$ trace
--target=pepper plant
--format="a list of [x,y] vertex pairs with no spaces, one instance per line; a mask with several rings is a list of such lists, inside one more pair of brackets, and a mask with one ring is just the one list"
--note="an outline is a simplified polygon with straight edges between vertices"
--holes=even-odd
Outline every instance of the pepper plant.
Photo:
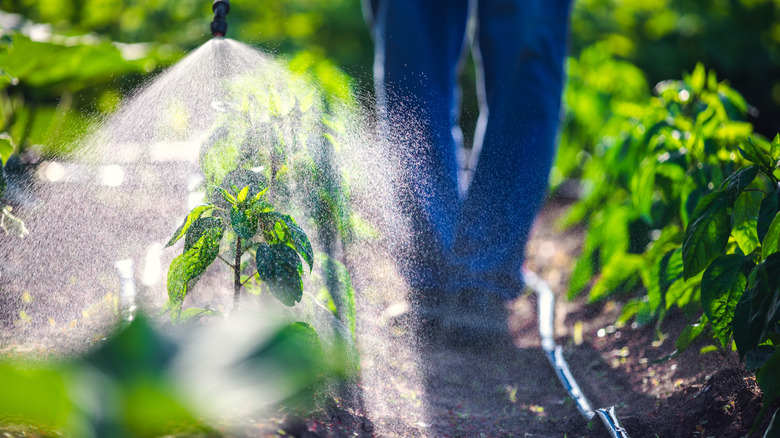
[[[325,311],[337,320],[337,332],[355,337],[355,296],[348,270],[337,257],[345,243],[357,236],[353,224],[362,222],[349,208],[349,188],[346,177],[339,172],[338,165],[340,143],[345,138],[352,101],[343,96],[338,99],[321,92],[315,79],[296,68],[292,75],[286,67],[270,61],[257,70],[238,74],[225,81],[222,95],[224,100],[215,104],[215,119],[200,149],[199,163],[203,178],[202,189],[208,202],[193,210],[170,243],[185,236],[185,252],[172,266],[169,276],[169,292],[174,312],[181,311],[181,297],[187,293],[188,282],[219,257],[233,270],[234,297],[239,297],[241,290],[254,295],[270,292],[287,306],[303,301],[303,311]],[[301,290],[301,256],[309,267],[311,292]],[[316,255],[299,223],[315,234],[318,251]],[[212,312],[204,309],[186,309],[181,317],[196,316]],[[241,264],[240,254],[248,253],[254,262],[237,269]],[[210,239],[223,241],[221,253],[206,241]],[[187,262],[192,256],[204,262]],[[195,246],[203,236],[205,246]],[[188,233],[185,227],[192,227],[192,238]],[[197,255],[186,256],[188,250]]]
[[[239,169],[233,172],[222,187],[213,188],[220,200],[195,207],[186,217],[165,247],[171,246],[184,237],[184,252],[172,261],[168,274],[167,285],[169,298],[168,306],[174,319],[182,315],[182,303],[187,293],[189,282],[202,274],[218,257],[233,270],[233,306],[238,308],[242,286],[256,275],[265,284],[272,295],[285,305],[291,306],[300,301],[303,293],[303,285],[301,277],[303,273],[302,257],[311,270],[314,260],[313,249],[307,236],[291,216],[277,212],[265,197],[269,189],[261,187],[259,178],[250,170]],[[242,275],[242,256],[250,249],[254,251],[254,272]],[[232,237],[231,260],[225,259],[220,254],[220,245],[226,233]],[[193,309],[185,317],[200,313],[201,309]],[[246,185],[234,185],[235,180],[245,181]]]

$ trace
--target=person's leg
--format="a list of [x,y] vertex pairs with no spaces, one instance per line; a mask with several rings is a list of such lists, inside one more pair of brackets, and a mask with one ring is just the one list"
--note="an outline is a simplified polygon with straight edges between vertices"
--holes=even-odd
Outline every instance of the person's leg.
[[529,232],[545,196],[555,148],[554,143],[558,127],[563,81],[563,64],[567,40],[570,0],[479,0],[476,58],[482,64],[480,96],[482,100],[473,156],[476,161],[476,168],[457,226],[451,260],[450,288],[454,290],[487,290],[507,299],[517,295],[522,285],[520,273]]
[[412,287],[418,290],[442,289],[444,254],[452,245],[456,220],[460,206],[457,189],[457,172],[456,149],[452,129],[457,114],[454,110],[457,67],[463,48],[468,12],[468,0],[381,0],[375,2],[373,15],[375,47],[374,74],[381,131],[399,151],[401,197],[405,212],[410,218],[412,240],[400,256],[405,259],[400,265]]

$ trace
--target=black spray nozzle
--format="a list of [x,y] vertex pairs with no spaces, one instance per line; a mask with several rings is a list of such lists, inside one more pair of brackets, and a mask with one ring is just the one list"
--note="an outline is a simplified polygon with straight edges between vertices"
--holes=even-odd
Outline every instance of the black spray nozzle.
[[223,37],[226,35],[227,29],[226,15],[228,14],[230,7],[228,0],[214,0],[212,7],[214,14],[214,19],[211,23],[211,32],[213,37]]

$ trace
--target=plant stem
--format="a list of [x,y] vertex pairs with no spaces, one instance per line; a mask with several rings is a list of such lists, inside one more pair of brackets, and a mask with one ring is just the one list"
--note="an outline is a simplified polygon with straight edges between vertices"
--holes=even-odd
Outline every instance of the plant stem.
[[234,301],[233,310],[237,309],[239,307],[240,291],[242,286],[240,277],[241,263],[241,238],[237,236],[236,246],[235,265],[233,266],[234,274]]

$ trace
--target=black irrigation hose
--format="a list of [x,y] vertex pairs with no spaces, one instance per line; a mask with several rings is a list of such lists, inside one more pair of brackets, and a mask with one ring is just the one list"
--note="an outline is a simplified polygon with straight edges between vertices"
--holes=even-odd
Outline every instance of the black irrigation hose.
[[541,346],[564,388],[575,401],[580,412],[587,421],[591,421],[597,415],[612,438],[629,438],[628,434],[619,421],[616,415],[614,406],[594,411],[572,375],[568,365],[563,356],[562,347],[554,342],[554,294],[547,283],[531,271],[523,270],[524,283],[537,294],[538,300],[539,332],[541,339]]

